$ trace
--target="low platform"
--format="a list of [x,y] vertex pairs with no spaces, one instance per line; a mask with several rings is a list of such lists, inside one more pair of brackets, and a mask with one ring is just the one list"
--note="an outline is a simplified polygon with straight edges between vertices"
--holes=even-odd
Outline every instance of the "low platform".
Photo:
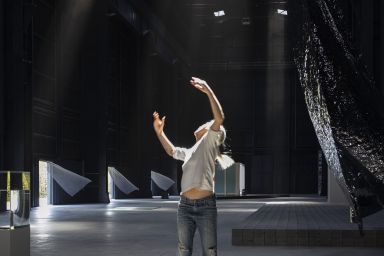
[[244,200],[251,199],[259,199],[270,198],[289,197],[289,194],[255,194],[237,195],[228,195],[216,194],[217,199],[246,199]]
[[384,211],[379,212],[363,219],[363,230],[364,236],[361,236],[357,225],[349,222],[349,209],[347,206],[331,205],[324,203],[298,203],[286,202],[282,204],[266,204],[242,222],[240,226],[232,229],[232,245],[265,246],[327,246],[368,247],[384,247]]

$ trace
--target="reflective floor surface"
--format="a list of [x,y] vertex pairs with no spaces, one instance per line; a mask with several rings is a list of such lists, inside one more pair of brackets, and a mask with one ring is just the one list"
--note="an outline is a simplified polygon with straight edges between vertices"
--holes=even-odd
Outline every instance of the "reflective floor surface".
[[[114,200],[109,205],[99,204],[55,206],[42,207],[32,209],[31,216],[31,256],[89,256],[106,255],[110,256],[125,255],[139,256],[166,255],[176,255],[177,238],[176,233],[176,220],[177,198],[167,200],[155,199]],[[323,203],[321,199],[313,198],[291,198],[259,199],[218,200],[219,215],[218,220],[218,255],[228,255],[288,256],[292,255],[299,256],[344,256],[375,256],[384,255],[384,249],[378,248],[356,248],[308,247],[260,247],[232,246],[231,241],[232,228],[238,226],[242,221],[265,203],[285,203],[305,201],[311,203]],[[199,236],[196,233],[193,255],[201,255]]]

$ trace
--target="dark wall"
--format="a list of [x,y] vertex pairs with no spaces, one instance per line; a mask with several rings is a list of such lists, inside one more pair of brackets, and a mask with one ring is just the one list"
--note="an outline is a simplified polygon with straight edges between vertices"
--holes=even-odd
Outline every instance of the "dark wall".
[[89,1],[85,4],[77,1],[36,1],[33,11],[33,46],[32,53],[33,57],[32,74],[32,137],[34,204],[38,205],[38,160],[45,160],[52,161],[93,181],[72,199],[58,186],[54,186],[53,203],[57,204],[75,202],[107,202],[106,161],[106,71],[107,41],[107,18],[104,13],[107,8],[106,2]]
[[[317,168],[319,146],[306,107],[302,90],[297,80],[294,68],[265,68],[245,71],[210,71],[204,76],[211,85],[222,105],[226,116],[225,125],[227,132],[227,143],[235,160],[244,163],[246,172],[246,188],[248,193],[271,194],[306,193],[317,193]],[[175,143],[185,146],[193,145],[194,141],[193,132],[200,124],[212,118],[209,103],[205,96],[191,87],[186,85],[186,80],[181,84],[178,98],[183,100],[179,102],[177,117],[179,121],[178,138]]]
[[[137,149],[139,144],[138,129],[138,105],[140,101],[138,98],[138,70],[137,66],[138,62],[139,40],[137,32],[130,28],[118,17],[113,17],[109,19],[109,57],[107,91],[108,98],[107,141],[107,165],[114,167],[119,171],[124,174],[127,179],[140,188],[140,191],[134,193],[130,196],[138,196],[146,185],[140,183],[140,176],[142,175],[139,170],[140,164],[138,161],[140,154]],[[121,193],[116,193],[116,198],[127,197]]]
[[[327,183],[326,176],[324,176],[322,167],[326,168],[326,163],[319,153],[320,147],[311,121],[308,112],[304,98],[303,92],[295,72],[291,72],[291,104],[290,127],[290,193],[324,193],[324,189],[319,190],[318,184],[323,185]],[[321,169],[319,174],[319,163]]]
[[[1,151],[1,166],[8,169],[32,171],[32,192],[33,206],[39,205],[39,160],[52,161],[80,175],[90,178],[92,182],[88,185],[72,199],[54,182],[53,204],[88,202],[107,202],[107,165],[114,165],[141,190],[133,196],[150,196],[150,171],[162,169],[163,174],[176,178],[176,165],[160,153],[160,149],[153,146],[152,112],[156,109],[175,109],[168,97],[171,93],[176,77],[172,66],[154,53],[153,41],[144,37],[119,16],[107,15],[112,8],[107,1],[48,1],[38,0],[32,5],[25,5],[20,1],[3,1],[8,12],[2,16],[4,23],[0,31],[5,49],[2,53],[7,65],[1,69],[0,148],[9,148],[5,152]],[[158,81],[165,81],[162,89],[158,89]],[[163,97],[162,91],[170,93]]]
[[[171,116],[176,110],[175,103],[177,99],[175,91],[176,87],[176,65],[164,60],[156,47],[152,32],[148,34],[142,33],[139,23],[145,15],[130,15],[135,10],[128,8],[128,10],[123,8],[112,11],[109,13],[121,12],[115,15],[108,15],[107,48],[107,66],[105,70],[106,78],[105,92],[107,105],[106,128],[106,165],[115,167],[128,179],[140,189],[128,196],[131,197],[146,197],[151,195],[150,186],[150,170],[157,171],[175,180],[177,179],[177,168],[176,163],[170,159],[158,145],[152,126],[152,113],[156,110]],[[177,123],[167,123],[167,131],[172,131]],[[128,197],[117,191],[116,198]],[[123,17],[134,17],[138,18],[128,20]],[[176,189],[172,193],[177,194]]]
[[[169,177],[176,181],[177,179],[177,162],[169,157],[162,148],[155,135],[152,123],[152,113],[157,110],[161,116],[166,115],[165,131],[170,137],[171,141],[175,141],[175,129],[180,123],[176,114],[178,110],[177,100],[177,87],[182,85],[176,83],[176,78],[175,67],[163,60],[156,52],[147,38],[143,38],[141,51],[142,57],[140,64],[140,75],[141,79],[138,84],[139,88],[138,93],[138,98],[139,102],[138,107],[139,140],[138,147],[140,168],[137,170],[141,172],[139,182],[145,186],[144,194],[150,193],[150,170],[156,171]],[[175,190],[174,193],[178,194]]]
[[[189,77],[194,75],[203,77],[211,84],[223,106],[227,118],[225,122],[233,157],[246,165],[246,186],[249,193],[317,193],[318,144],[306,108],[303,95],[289,53],[289,37],[282,29],[280,17],[269,23],[269,27],[257,27],[258,36],[249,36],[253,29],[247,26],[234,31],[235,37],[224,39],[232,31],[222,31],[224,38],[213,38],[213,45],[203,40],[192,49],[190,59],[199,61],[186,69],[184,63],[172,62],[162,56],[167,50],[159,51],[161,37],[155,36],[156,32],[144,33],[145,26],[136,20],[134,26],[121,16],[112,12],[108,1],[88,1],[92,6],[80,6],[85,2],[73,0],[36,0],[33,5],[24,5],[22,0],[9,0],[0,2],[0,168],[32,171],[33,205],[38,206],[38,160],[51,160],[94,181],[72,199],[56,185],[54,203],[91,202],[107,202],[106,166],[114,166],[141,189],[130,196],[146,197],[150,195],[150,171],[155,170],[176,180],[180,179],[181,163],[173,160],[164,152],[153,131],[152,114],[155,110],[167,117],[165,132],[174,144],[187,147],[194,143],[193,131],[202,123],[212,118],[207,97],[188,85]],[[384,59],[384,20],[380,15],[384,7],[383,1],[373,0],[367,1],[355,0],[350,7],[353,37],[379,87],[384,91],[383,63]],[[145,13],[137,13],[129,17],[145,17]],[[236,60],[246,60],[236,66]]]
[[381,1],[376,0],[375,4],[379,3],[379,8],[378,6],[377,11],[375,8],[375,17],[378,18],[376,25],[377,30],[376,35],[379,39],[379,41],[376,45],[378,46],[380,50],[376,53],[378,63],[377,64],[377,70],[379,70],[375,73],[379,76],[376,79],[378,80],[381,87],[382,94],[384,95],[384,71],[383,73],[384,65],[384,17],[383,19],[382,14],[384,11],[384,3]]
[[5,50],[4,46],[5,36],[4,30],[5,26],[4,22],[5,20],[4,5],[4,1],[0,1],[0,55],[0,169],[4,169],[3,165],[4,157],[3,159],[4,150],[3,152],[4,140],[4,81],[5,83],[4,76],[4,63],[5,55],[4,57]]
[[[270,12],[267,16],[262,16],[254,25],[244,26],[239,25],[224,33],[217,33],[219,40],[208,38],[199,47],[199,61],[196,65],[196,73],[204,77],[211,84],[223,106],[226,117],[225,126],[228,131],[228,142],[235,160],[244,163],[246,176],[246,189],[248,193],[263,194],[317,193],[317,167],[319,146],[304,101],[304,96],[297,78],[297,74],[291,57],[292,41],[287,29],[290,21],[289,17],[283,17]],[[212,118],[210,108],[207,99],[191,88],[182,89],[179,98],[184,99],[180,106],[181,131],[185,131],[190,139],[185,139],[181,142],[190,146],[193,142],[192,133],[197,126],[206,120]],[[220,25],[214,27],[213,31],[219,31]]]
[[[32,32],[32,38],[33,46],[32,53],[34,57],[32,67],[32,138],[33,170],[32,175],[33,201],[33,205],[38,206],[39,194],[39,167],[38,160],[47,160],[57,162],[60,148],[59,137],[60,132],[59,128],[60,124],[59,110],[59,91],[57,69],[58,71],[58,48],[57,44],[58,32],[57,24],[58,18],[55,11],[56,7],[55,2],[48,3],[37,1],[33,14],[34,20],[34,26]],[[57,185],[53,190],[57,191]],[[56,203],[58,199],[52,199]]]
[[384,76],[383,72],[384,64],[384,19],[382,15],[384,8],[384,2],[379,0],[355,0],[350,2],[350,25],[352,30],[353,42],[356,48],[362,55],[362,59],[372,77],[374,78],[376,85],[384,95]]
[[89,16],[89,20],[85,28],[85,32],[82,38],[81,58],[80,77],[83,90],[81,94],[82,110],[81,115],[82,135],[82,154],[84,157],[84,172],[87,177],[94,181],[91,185],[87,195],[87,201],[91,195],[97,195],[98,202],[108,202],[109,200],[107,193],[107,169],[106,146],[107,140],[106,136],[107,126],[107,74],[105,71],[108,66],[106,61],[108,56],[108,38],[104,35],[108,35],[108,19],[106,16],[106,11],[108,7],[107,1],[93,1],[93,5]]
[[5,50],[4,59],[6,63],[4,70],[4,86],[4,145],[4,160],[3,165],[4,169],[13,170],[21,170],[30,171],[29,143],[26,140],[30,128],[28,100],[28,96],[30,92],[28,80],[30,61],[30,56],[27,55],[25,47],[29,39],[23,35],[28,35],[28,21],[29,19],[28,14],[29,10],[23,5],[23,1],[18,0],[16,1],[3,1],[6,10],[4,24],[4,44]]

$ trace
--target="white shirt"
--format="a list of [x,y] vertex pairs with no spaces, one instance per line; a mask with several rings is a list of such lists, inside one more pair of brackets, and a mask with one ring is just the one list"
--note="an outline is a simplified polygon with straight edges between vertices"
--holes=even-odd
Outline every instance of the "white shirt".
[[182,166],[183,173],[181,183],[181,194],[193,188],[196,188],[204,190],[214,191],[215,165],[215,161],[219,153],[219,147],[220,140],[223,135],[223,131],[215,131],[208,128],[208,132],[192,147],[188,149],[187,148],[175,147],[173,153],[173,158],[184,162]]

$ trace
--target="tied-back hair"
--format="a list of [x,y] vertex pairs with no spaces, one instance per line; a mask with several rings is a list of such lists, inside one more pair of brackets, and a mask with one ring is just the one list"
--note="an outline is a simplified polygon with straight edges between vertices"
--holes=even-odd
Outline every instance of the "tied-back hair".
[[[229,155],[230,152],[225,152],[227,145],[225,144],[226,136],[226,130],[223,125],[220,125],[220,130],[222,133],[220,140],[219,139],[218,152],[219,152],[217,157],[216,160],[223,171],[224,170],[228,168],[234,164],[235,162]],[[209,129],[212,125],[214,121],[215,120],[212,120],[202,125],[198,128],[196,129],[195,133],[201,130],[202,129]]]

